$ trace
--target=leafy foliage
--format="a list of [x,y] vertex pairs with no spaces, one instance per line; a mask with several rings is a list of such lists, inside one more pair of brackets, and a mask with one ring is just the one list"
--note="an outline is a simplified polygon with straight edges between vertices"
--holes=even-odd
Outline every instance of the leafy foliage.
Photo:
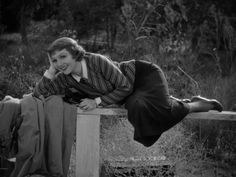
[[[0,71],[1,74],[0,79],[0,90],[1,90],[0,94],[0,98],[3,99],[4,96],[9,95],[13,96],[14,97],[20,98],[25,94],[32,92],[33,86],[34,88],[35,80],[36,78],[34,74],[32,74],[32,68],[29,68],[24,65],[23,58],[22,56],[17,57],[13,56],[11,56],[5,60],[6,63],[1,66]],[[27,68],[30,71],[26,72]]]
[[173,41],[177,39],[180,34],[180,29],[182,28],[181,24],[187,20],[185,13],[185,9],[181,1],[152,1],[154,0],[144,1],[138,0],[136,1],[124,1],[126,2],[122,8],[121,24],[122,23],[129,41],[130,50],[131,54],[132,52],[139,42],[139,41],[143,39],[156,41],[156,45],[158,46],[165,40],[169,40]]

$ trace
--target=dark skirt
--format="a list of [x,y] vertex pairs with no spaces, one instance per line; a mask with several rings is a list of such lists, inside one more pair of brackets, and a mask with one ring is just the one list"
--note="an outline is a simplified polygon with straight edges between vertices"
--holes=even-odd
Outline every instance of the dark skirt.
[[168,85],[165,77],[163,72],[160,67],[152,63],[144,61],[135,61],[136,72],[135,76],[134,89],[133,93],[126,99],[125,107],[128,111],[128,119],[134,128],[134,139],[142,144],[147,147],[153,145],[157,141],[161,134],[175,125],[183,119],[189,112],[189,107],[186,103],[174,100],[170,98],[168,89]]

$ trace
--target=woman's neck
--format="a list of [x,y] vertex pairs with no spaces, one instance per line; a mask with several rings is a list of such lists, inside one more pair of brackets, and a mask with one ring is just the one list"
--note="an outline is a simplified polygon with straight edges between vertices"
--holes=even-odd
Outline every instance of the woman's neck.
[[81,61],[78,61],[75,63],[76,65],[72,73],[73,74],[75,74],[81,77],[83,76],[83,70]]

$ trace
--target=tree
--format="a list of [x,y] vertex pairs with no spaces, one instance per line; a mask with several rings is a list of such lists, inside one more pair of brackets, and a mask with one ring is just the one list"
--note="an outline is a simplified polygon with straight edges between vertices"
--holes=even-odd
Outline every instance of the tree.
[[[193,51],[199,54],[199,56],[204,54],[209,56],[214,59],[217,65],[222,77],[228,76],[236,71],[236,58],[235,54],[236,48],[236,33],[234,23],[235,25],[235,13],[232,9],[233,1],[222,2],[221,0],[215,1],[207,1],[207,2],[199,0],[198,2],[193,3],[189,1],[187,2],[189,22],[189,31],[191,35],[192,41],[192,46]],[[198,13],[200,15],[194,15]]]
[[183,5],[181,0],[173,0],[169,1],[165,0],[160,1],[154,0],[150,0],[146,1],[138,0],[133,1],[131,0],[126,0],[122,9],[122,14],[121,23],[125,32],[126,32],[127,38],[129,43],[130,53],[135,53],[134,50],[136,50],[136,44],[139,44],[141,40],[145,39],[151,42],[155,41],[157,46],[165,40],[176,40],[181,39],[179,35],[183,33],[179,33],[183,30],[183,22],[187,22],[187,19],[184,5]]
[[18,2],[19,8],[19,12],[18,16],[20,23],[20,31],[22,38],[22,43],[26,45],[28,45],[27,31],[27,27],[32,19],[33,19],[34,15],[35,12],[41,8],[47,6],[45,5],[56,4],[54,3],[60,1],[58,0],[18,0],[14,0],[17,5]]
[[95,38],[94,39],[95,41],[97,36],[100,31],[105,31],[106,33],[106,40],[108,48],[113,48],[116,38],[117,32],[117,28],[119,21],[120,8],[122,4],[122,0],[81,0],[69,4],[73,5],[73,7],[71,7],[75,23],[76,28],[79,35],[83,36],[84,35],[89,35],[90,33],[94,34]]
[[[7,25],[7,30],[10,31],[19,31],[22,37],[22,43],[26,45],[28,44],[27,31],[27,25],[28,27],[30,20],[34,19],[35,13],[36,12],[44,8],[49,7],[51,12],[55,11],[50,7],[53,6],[56,2],[61,0],[14,0],[10,1],[6,0],[1,0],[1,4],[2,6],[1,10],[3,19],[2,20],[3,24]],[[49,15],[44,16],[48,18]],[[45,11],[47,12],[49,13],[49,11]]]
[[20,23],[20,31],[22,38],[22,43],[26,45],[28,45],[28,42],[27,33],[26,29],[30,21],[30,20],[32,17],[34,10],[34,4],[37,2],[34,0],[21,0],[20,3],[19,17]]
[[0,0],[0,35],[3,33],[4,29],[4,27],[2,23],[2,2]]

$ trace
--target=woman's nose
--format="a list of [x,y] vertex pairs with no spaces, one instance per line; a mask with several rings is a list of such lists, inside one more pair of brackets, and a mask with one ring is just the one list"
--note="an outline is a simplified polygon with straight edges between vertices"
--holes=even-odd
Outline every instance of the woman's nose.
[[59,61],[57,61],[57,66],[59,67],[63,65],[63,61],[62,63],[59,59]]

